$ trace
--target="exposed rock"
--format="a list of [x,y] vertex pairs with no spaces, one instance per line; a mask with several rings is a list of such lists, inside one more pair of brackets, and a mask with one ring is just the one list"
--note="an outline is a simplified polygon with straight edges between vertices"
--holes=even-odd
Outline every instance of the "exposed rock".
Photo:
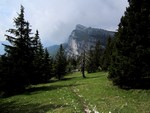
[[88,28],[82,25],[78,25],[80,24],[76,25],[75,31],[74,29],[69,37],[68,42],[68,47],[66,49],[67,56],[77,56],[81,54],[84,48],[85,49],[89,49],[90,47],[95,45],[98,40],[99,40],[104,48],[106,45],[107,40],[110,36],[112,38],[114,36],[115,32],[105,30],[101,29],[93,28],[90,27]]
[[[75,29],[71,32],[71,34],[68,39],[68,42],[63,44],[63,46],[66,52],[67,56],[80,56],[83,51],[83,49],[87,49],[87,51],[90,47],[95,45],[98,40],[100,41],[102,46],[105,47],[106,45],[107,40],[109,37],[112,38],[114,37],[115,32],[105,30],[96,28],[86,27],[82,25],[78,24]],[[57,45],[49,47],[48,48],[48,52],[49,50],[50,54],[54,55],[54,51],[57,50],[58,50],[59,46],[58,45],[56,46]]]

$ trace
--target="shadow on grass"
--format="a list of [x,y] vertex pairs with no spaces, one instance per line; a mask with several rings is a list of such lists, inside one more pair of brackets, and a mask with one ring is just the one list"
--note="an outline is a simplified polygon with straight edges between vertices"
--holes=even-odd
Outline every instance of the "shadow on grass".
[[103,77],[104,76],[88,76],[85,78],[91,79]]
[[[72,77],[68,78],[64,78],[60,80],[54,79],[51,80],[47,83],[42,83],[46,85],[47,84],[49,85],[47,86],[41,86],[35,85],[31,87],[28,87],[27,89],[16,92],[11,93],[13,92],[7,93],[5,94],[4,92],[4,95],[0,96],[0,98],[6,98],[17,95],[23,95],[21,94],[25,95],[23,94],[28,95],[29,95],[33,94],[38,93],[41,91],[41,92],[44,91],[48,91],[55,90],[65,87],[73,86],[77,86],[81,84],[75,84],[77,85],[72,84],[64,85],[66,84],[62,85],[64,84],[60,85],[51,85],[51,83],[59,82],[62,81],[62,82],[65,81],[69,81],[69,80],[77,78],[78,77]],[[1,91],[0,93],[1,95]]]
[[97,76],[93,75],[95,73],[90,73],[85,77],[88,79],[100,78],[105,76],[107,75],[95,75]]
[[150,78],[142,78],[144,79],[134,80],[126,82],[123,81],[122,84],[118,84],[114,83],[114,85],[115,85],[122,89],[126,90],[130,90],[134,89],[137,90],[135,89],[140,90],[150,90]]
[[46,112],[54,110],[58,108],[63,108],[68,107],[67,105],[57,104],[48,104],[44,105],[43,103],[43,105],[38,103],[36,104],[37,103],[33,104],[23,103],[18,103],[14,101],[15,102],[11,102],[5,103],[0,102],[0,113],[46,113]]
[[38,93],[41,91],[48,91],[57,90],[65,87],[69,87],[81,85],[82,84],[71,84],[67,85],[52,85],[46,86],[34,87],[27,89],[25,93],[24,94],[28,95]]
[[61,80],[55,79],[48,80],[50,81],[47,83],[52,83],[60,81],[66,81],[71,80],[79,77],[70,77],[68,78],[62,78]]

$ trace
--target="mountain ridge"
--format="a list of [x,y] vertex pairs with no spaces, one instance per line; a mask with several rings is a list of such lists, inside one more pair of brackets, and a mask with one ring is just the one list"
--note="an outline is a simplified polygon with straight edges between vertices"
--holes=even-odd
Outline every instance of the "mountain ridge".
[[[112,38],[114,37],[115,32],[102,29],[89,27],[84,26],[80,24],[77,24],[74,30],[73,30],[68,38],[68,41],[65,43],[63,43],[63,46],[68,57],[69,56],[80,56],[82,52],[82,49],[86,47],[86,48],[90,48],[90,46],[94,46],[95,44],[98,40],[100,41],[102,46],[105,47],[106,45],[107,40],[109,37]],[[55,50],[57,50],[59,49],[59,45],[56,45],[48,47],[48,50],[51,55],[54,55],[54,51],[53,47],[55,47]],[[56,51],[55,52],[56,55]]]

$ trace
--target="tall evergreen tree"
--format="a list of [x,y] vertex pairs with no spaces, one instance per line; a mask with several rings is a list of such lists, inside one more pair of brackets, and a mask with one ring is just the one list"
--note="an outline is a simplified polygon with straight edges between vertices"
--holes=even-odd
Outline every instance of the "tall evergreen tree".
[[33,36],[33,41],[34,55],[33,66],[34,64],[34,73],[32,77],[31,75],[31,83],[36,84],[41,83],[39,82],[43,82],[43,78],[44,74],[43,76],[44,72],[44,55],[45,55],[42,43],[41,42],[38,30],[37,29],[34,38]]
[[43,62],[44,60],[43,65],[43,71],[44,69],[43,73],[43,77],[41,78],[43,78],[43,82],[48,82],[53,76],[53,60],[51,56],[49,54],[47,49],[45,49],[45,52]]
[[67,73],[70,73],[76,70],[77,68],[77,58],[76,60],[75,56],[71,56],[73,57],[67,57]]
[[97,42],[94,49],[94,57],[95,61],[94,62],[98,71],[99,67],[100,69],[102,65],[101,62],[102,56],[104,51],[101,45],[101,43],[102,42],[98,41]]
[[85,54],[85,50],[83,48],[83,52],[81,56],[82,57],[81,60],[81,67],[82,77],[85,78],[86,78],[85,73],[85,67],[86,69],[85,60],[86,62]]
[[104,53],[102,57],[102,62],[101,60],[102,64],[102,70],[107,71],[108,70],[111,63],[111,58],[113,45],[113,41],[112,38],[108,38],[106,46]]
[[86,69],[88,73],[91,73],[96,72],[97,68],[95,62],[94,51],[94,47],[91,46],[89,51],[88,52],[87,58]]
[[7,74],[8,78],[6,82],[6,89],[13,92],[19,90],[21,90],[25,88],[25,86],[29,84],[28,81],[30,73],[30,68],[32,61],[33,57],[31,57],[33,52],[32,50],[33,50],[31,46],[32,44],[32,40],[30,36],[31,30],[29,27],[29,23],[25,21],[24,16],[24,8],[25,7],[21,6],[20,13],[17,18],[14,19],[15,28],[7,30],[11,35],[4,35],[8,38],[6,38],[9,42],[11,44],[7,45],[3,45],[5,46],[6,56],[5,54],[6,58],[5,59],[7,63]]
[[6,56],[6,54],[5,54],[1,56],[0,59],[0,92],[5,92],[5,94],[7,90],[7,93],[9,89],[8,88],[8,84],[9,78],[10,74],[9,76],[10,71],[8,65],[9,67],[8,58]]
[[98,71],[101,67],[102,66],[101,61],[104,49],[103,51],[103,49],[100,42],[101,41],[97,41],[97,42],[94,47],[91,47],[89,51],[88,56],[87,65],[86,63],[87,67],[87,71],[90,72],[94,72]]
[[63,78],[66,73],[66,70],[67,62],[64,49],[62,45],[63,44],[61,44],[59,49],[56,55],[55,64],[55,69],[57,78],[60,80]]
[[148,87],[150,87],[150,76],[150,60],[148,59],[150,56],[150,7],[150,1],[148,0],[129,0],[129,6],[126,10],[125,14],[121,19],[121,21],[119,25],[118,31],[116,34],[114,44],[114,48],[112,54],[112,60],[111,67],[109,73],[109,78],[113,80],[114,83],[122,87],[137,87],[145,85]]

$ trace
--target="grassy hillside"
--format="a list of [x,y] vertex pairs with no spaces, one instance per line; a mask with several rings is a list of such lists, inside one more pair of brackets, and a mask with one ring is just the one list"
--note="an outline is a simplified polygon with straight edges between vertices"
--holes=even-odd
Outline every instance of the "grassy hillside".
[[77,73],[68,75],[65,80],[61,81],[56,81],[54,80],[50,83],[46,84],[42,84],[34,86],[27,90],[27,92],[23,94],[10,97],[6,98],[1,98],[0,101],[0,113],[83,113],[86,111],[91,111],[91,113],[93,113],[97,111],[100,113],[150,113],[150,90],[125,90],[119,89],[116,87],[112,85],[111,81],[108,81],[107,77],[107,73],[103,72],[99,72],[101,73],[87,74],[86,73],[87,78],[85,79],[82,78],[81,73]]

